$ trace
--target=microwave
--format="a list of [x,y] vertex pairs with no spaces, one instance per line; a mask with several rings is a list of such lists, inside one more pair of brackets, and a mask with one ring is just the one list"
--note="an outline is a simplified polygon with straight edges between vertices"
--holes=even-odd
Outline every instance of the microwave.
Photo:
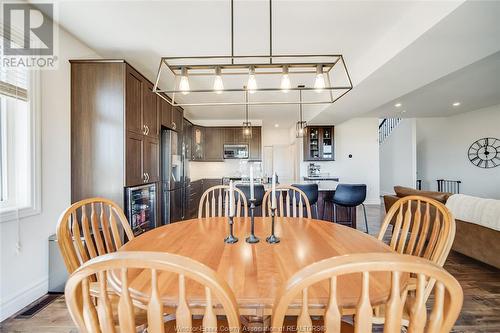
[[224,159],[248,159],[249,155],[249,150],[248,145],[244,144],[237,144],[239,145],[231,144],[225,144],[224,147]]

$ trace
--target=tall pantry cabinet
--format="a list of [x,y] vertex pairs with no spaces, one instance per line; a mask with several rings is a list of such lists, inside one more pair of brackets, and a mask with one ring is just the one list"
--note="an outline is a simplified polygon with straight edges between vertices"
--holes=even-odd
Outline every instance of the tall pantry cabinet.
[[160,150],[159,144],[160,136],[160,115],[158,97],[152,90],[153,84],[123,60],[71,60],[71,202],[91,197],[100,196],[108,198],[123,206],[124,202],[124,187],[159,182]]

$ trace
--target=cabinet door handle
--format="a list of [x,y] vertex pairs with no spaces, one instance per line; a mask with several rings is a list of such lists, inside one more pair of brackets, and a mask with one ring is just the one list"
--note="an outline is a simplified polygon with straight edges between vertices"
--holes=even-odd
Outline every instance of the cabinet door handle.
[[174,129],[175,131],[176,127],[176,123],[174,122],[172,122],[172,129]]
[[146,178],[147,176],[146,181],[149,181],[150,178],[149,173],[146,173]]
[[146,127],[148,126],[144,125],[143,126],[143,134],[146,135]]
[[146,125],[146,135],[149,135],[150,131],[149,126]]
[[146,175],[148,174],[144,173],[143,174],[143,182],[146,182],[147,180],[147,176]]

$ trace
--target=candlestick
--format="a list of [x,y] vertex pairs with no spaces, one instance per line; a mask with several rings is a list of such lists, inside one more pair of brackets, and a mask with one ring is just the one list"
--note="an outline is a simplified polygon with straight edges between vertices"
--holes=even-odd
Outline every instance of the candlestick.
[[257,243],[259,242],[259,238],[255,236],[254,231],[254,212],[256,199],[250,199],[250,206],[251,226],[251,231],[250,236],[246,238],[246,242],[249,243]]
[[230,217],[234,217],[234,184],[232,180],[231,179],[229,186],[229,215]]
[[277,209],[276,208],[276,174],[277,173],[273,172],[272,181],[272,193],[271,204],[271,208]]
[[280,238],[275,235],[275,214],[276,208],[271,208],[271,234],[270,236],[266,238],[266,241],[271,244],[279,243],[280,242]]
[[234,236],[233,232],[233,228],[234,220],[233,222],[234,217],[233,216],[229,216],[229,223],[230,233],[224,240],[225,243],[232,244],[238,242],[238,238]]
[[254,184],[253,169],[253,165],[251,165],[250,168],[250,200],[251,200],[255,199],[254,194]]

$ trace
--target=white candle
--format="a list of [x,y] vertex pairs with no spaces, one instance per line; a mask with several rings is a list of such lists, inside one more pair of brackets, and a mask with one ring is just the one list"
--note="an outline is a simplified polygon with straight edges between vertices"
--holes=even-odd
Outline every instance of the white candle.
[[234,217],[234,184],[232,180],[230,181],[229,190],[229,215],[230,217]]
[[276,174],[277,173],[273,172],[272,181],[272,193],[271,208],[276,209]]
[[254,184],[253,169],[253,165],[251,165],[250,168],[250,200],[254,200]]

